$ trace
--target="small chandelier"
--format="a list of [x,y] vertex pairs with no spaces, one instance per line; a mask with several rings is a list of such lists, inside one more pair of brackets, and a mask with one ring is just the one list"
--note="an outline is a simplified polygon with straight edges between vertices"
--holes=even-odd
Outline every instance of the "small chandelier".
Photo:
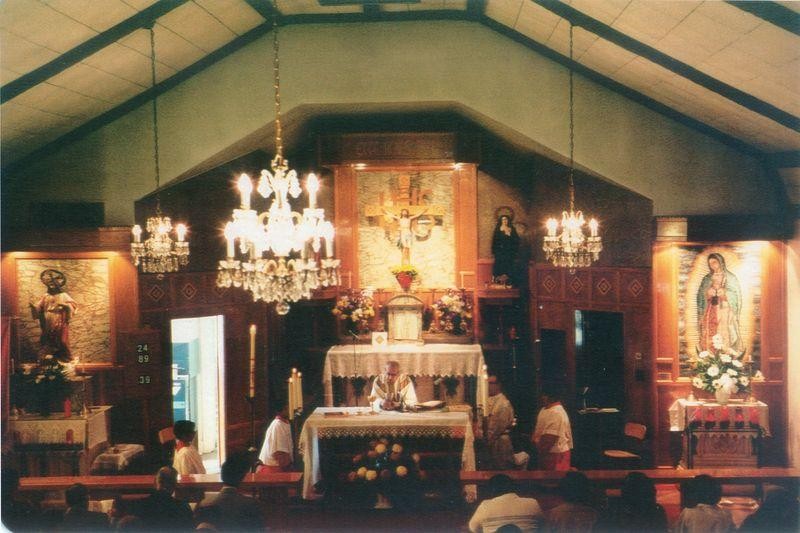
[[[241,287],[251,292],[254,301],[276,302],[276,312],[282,316],[289,312],[291,302],[310,297],[312,289],[339,285],[339,260],[333,256],[334,227],[325,217],[324,209],[316,207],[316,198],[320,182],[312,172],[305,181],[310,203],[301,214],[292,210],[288,197],[297,198],[301,192],[297,172],[289,168],[287,160],[283,156],[280,104],[279,47],[277,19],[273,19],[273,27],[276,154],[271,163],[271,170],[262,169],[256,190],[265,200],[273,197],[268,209],[260,213],[250,207],[253,183],[247,174],[241,174],[236,185],[242,198],[240,208],[233,210],[232,220],[226,224],[224,232],[227,244],[226,259],[219,262],[217,284],[221,287]],[[321,253],[324,240],[324,255]]]
[[[142,227],[137,224],[132,227],[133,242],[131,244],[131,254],[134,265],[138,266],[141,272],[162,274],[177,271],[183,266],[188,265],[189,243],[185,240],[187,229],[184,224],[177,224],[174,228],[177,240],[172,240],[171,233],[173,229],[171,218],[162,214],[160,203],[160,176],[158,130],[157,96],[154,91],[152,103],[154,134],[154,156],[156,195],[156,209],[155,216],[148,217],[146,223],[146,230],[149,235],[142,242]],[[152,88],[156,87],[155,54],[155,44],[154,29],[152,24],[149,28],[151,51],[151,66]]]
[[569,148],[570,152],[569,175],[569,211],[563,211],[560,226],[556,218],[552,217],[546,221],[547,234],[544,238],[543,248],[547,260],[557,267],[568,267],[571,273],[577,268],[590,266],[594,261],[598,260],[602,247],[602,240],[598,233],[598,221],[592,217],[588,223],[590,233],[588,237],[584,233],[585,220],[582,211],[575,211],[574,202],[575,193],[573,176],[574,170],[574,88],[572,62],[573,58],[573,24],[569,25],[569,56],[570,60],[569,81]]

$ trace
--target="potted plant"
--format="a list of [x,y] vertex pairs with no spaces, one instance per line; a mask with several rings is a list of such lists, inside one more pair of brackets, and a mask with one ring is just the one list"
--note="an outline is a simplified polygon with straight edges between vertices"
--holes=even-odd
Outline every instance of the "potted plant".
[[413,281],[418,277],[419,273],[417,269],[414,266],[407,264],[397,265],[391,268],[391,273],[393,274],[403,290],[407,292],[410,288]]
[[37,412],[42,416],[49,416],[52,412],[61,410],[65,400],[70,394],[70,385],[65,365],[60,362],[51,354],[47,354],[34,366],[25,367],[17,383],[17,401],[29,411]]

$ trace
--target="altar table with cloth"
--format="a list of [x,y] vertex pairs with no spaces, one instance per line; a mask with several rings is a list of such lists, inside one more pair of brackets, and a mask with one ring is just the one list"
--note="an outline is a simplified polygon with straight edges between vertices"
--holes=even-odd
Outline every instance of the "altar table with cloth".
[[333,406],[333,377],[351,378],[356,377],[370,378],[383,373],[386,362],[393,360],[398,361],[401,372],[415,376],[480,376],[483,372],[484,358],[479,344],[429,344],[425,345],[403,344],[394,344],[380,347],[369,345],[334,345],[328,352],[325,360],[322,377],[326,406]]
[[669,408],[670,430],[683,432],[681,463],[688,468],[730,466],[755,467],[759,465],[759,444],[762,436],[770,436],[769,414],[767,405],[759,401],[752,402],[732,401],[725,405],[721,405],[715,402],[703,402],[678,399]]
[[[336,408],[321,407],[316,409],[305,421],[299,438],[298,447],[304,459],[304,469],[302,495],[304,499],[316,499],[321,496],[316,494],[313,487],[322,479],[320,463],[320,439],[343,437],[425,437],[463,439],[461,471],[475,471],[474,437],[471,422],[467,412],[448,412],[434,411],[412,412],[383,411],[376,414],[369,408],[360,407]],[[467,493],[467,499],[474,497],[474,485]],[[347,413],[339,416],[325,416],[325,413]]]

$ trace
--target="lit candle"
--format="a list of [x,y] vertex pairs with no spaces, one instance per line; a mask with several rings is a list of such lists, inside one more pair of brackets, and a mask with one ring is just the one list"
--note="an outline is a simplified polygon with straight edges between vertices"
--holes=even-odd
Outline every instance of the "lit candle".
[[289,414],[289,418],[291,421],[294,417],[294,402],[295,398],[294,389],[294,380],[290,377],[288,380],[288,392]]
[[297,404],[298,409],[302,410],[303,406],[302,380],[302,373],[298,371],[297,376],[297,390],[298,400]]
[[325,222],[323,230],[323,236],[325,240],[326,252],[326,257],[331,258],[333,257],[334,243],[334,229],[333,225],[329,222]]
[[483,390],[484,396],[484,408],[488,407],[488,400],[489,396],[488,391],[488,374],[484,374],[483,376],[484,386]]
[[316,208],[316,195],[320,187],[318,179],[314,173],[310,173],[307,178],[306,182],[306,186],[309,196],[309,207],[312,209]]
[[142,229],[140,225],[137,224],[133,226],[132,231],[133,236],[136,243],[140,243],[141,239]]
[[233,259],[234,255],[234,228],[232,222],[228,222],[225,227],[224,234],[226,239],[227,247],[226,254],[228,259]]
[[185,225],[181,223],[176,225],[175,229],[178,241],[183,242],[186,234],[187,232],[187,228]]
[[598,223],[596,219],[592,218],[589,222],[589,226],[591,233],[591,237],[596,237],[598,232]]
[[546,225],[548,233],[548,236],[552,237],[555,236],[557,227],[557,222],[555,218],[548,218]]
[[242,173],[238,180],[237,186],[241,194],[241,209],[246,210],[250,210],[250,196],[253,190],[253,186],[250,177],[246,173]]
[[251,398],[254,397],[255,384],[255,347],[256,327],[255,325],[251,325],[249,330],[250,334],[250,363],[249,386],[249,395]]

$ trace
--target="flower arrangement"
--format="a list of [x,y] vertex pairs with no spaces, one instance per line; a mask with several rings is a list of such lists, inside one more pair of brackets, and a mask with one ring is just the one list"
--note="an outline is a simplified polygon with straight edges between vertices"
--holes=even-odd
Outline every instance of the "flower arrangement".
[[697,359],[694,363],[696,374],[692,380],[692,384],[696,388],[716,393],[719,389],[729,394],[735,394],[739,392],[749,392],[751,379],[744,363],[738,359],[738,355],[733,355],[722,350],[723,344],[722,337],[718,334],[712,337],[712,350],[699,352]]
[[390,270],[393,275],[397,276],[401,274],[407,275],[414,279],[419,276],[418,270],[412,265],[405,264],[403,265],[398,265],[392,266]]
[[384,437],[379,439],[370,441],[367,452],[355,454],[352,458],[352,466],[349,472],[341,475],[352,487],[363,492],[384,495],[390,499],[393,505],[412,504],[414,496],[418,495],[419,491],[418,481],[426,478],[426,473],[419,468],[420,456],[416,453],[410,454],[400,442],[390,442],[389,438]]
[[339,320],[347,321],[347,329],[355,333],[366,333],[370,331],[369,322],[375,315],[374,306],[374,302],[371,291],[365,290],[360,292],[350,291],[343,295],[338,299],[332,312]]
[[434,381],[434,385],[437,386],[444,384],[447,396],[451,397],[455,396],[457,392],[457,388],[460,381],[458,377],[453,375],[446,375],[438,377]]
[[446,293],[433,304],[434,314],[436,318],[430,329],[433,332],[440,330],[457,335],[461,335],[470,331],[472,319],[472,302],[467,298],[464,290],[459,291],[454,289],[448,289]]
[[43,356],[36,365],[23,366],[23,374],[17,374],[16,392],[19,396],[15,401],[27,409],[35,411],[46,417],[54,410],[58,410],[70,393],[70,388],[67,366],[60,362],[52,355],[48,354]]

